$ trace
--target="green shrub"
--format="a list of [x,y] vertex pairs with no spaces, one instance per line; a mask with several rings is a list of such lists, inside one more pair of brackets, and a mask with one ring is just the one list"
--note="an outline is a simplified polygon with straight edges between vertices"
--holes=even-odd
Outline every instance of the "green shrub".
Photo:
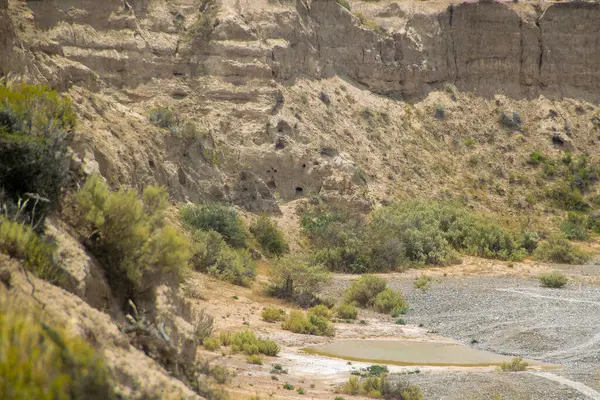
[[333,313],[332,312],[327,306],[321,304],[311,308],[308,310],[308,314],[310,314],[327,319],[331,319]]
[[379,377],[386,375],[389,373],[387,366],[383,365],[372,365],[366,368],[366,370],[368,376],[372,376]]
[[501,363],[499,367],[501,371],[506,372],[515,372],[524,371],[527,369],[528,363],[524,361],[523,361],[522,357],[515,357],[509,362],[505,362]]
[[101,357],[90,345],[80,338],[67,335],[64,329],[50,326],[41,315],[14,300],[0,296],[0,377],[0,398],[16,400],[51,400],[74,399],[109,400],[116,398],[109,377],[109,373]]
[[378,294],[374,299],[372,306],[377,312],[388,314],[393,312],[403,314],[408,308],[408,304],[400,292],[392,290],[391,288],[387,288]]
[[267,339],[265,340],[259,340],[258,345],[259,349],[259,353],[268,356],[276,357],[280,350],[279,344],[278,346],[277,343],[272,340]]
[[287,374],[288,372],[288,371],[284,369],[282,365],[278,364],[273,364],[270,373],[273,374]]
[[406,321],[402,318],[397,318],[395,322],[395,324],[400,325],[405,325],[406,323]]
[[242,352],[249,355],[263,354],[269,356],[276,356],[280,350],[279,346],[274,342],[270,340],[265,340],[257,338],[253,331],[245,330],[234,333],[231,339],[231,343],[232,351],[237,352]]
[[280,257],[289,251],[289,249],[282,232],[278,228],[276,224],[270,219],[264,216],[255,221],[257,222],[250,227],[250,232],[254,235],[262,249],[269,255],[272,256]]
[[413,283],[415,288],[424,290],[427,289],[432,281],[432,277],[425,275],[420,275]]
[[204,338],[202,342],[202,344],[206,350],[210,351],[214,351],[220,348],[220,342],[219,338]]
[[219,338],[221,345],[225,346],[229,346],[232,344],[233,340],[233,333],[228,331],[223,331],[219,333]]
[[321,336],[334,336],[335,332],[335,329],[328,319],[312,314],[306,314],[300,311],[291,311],[289,317],[282,324],[282,328],[295,333],[306,334]]
[[116,192],[110,192],[106,183],[97,175],[93,175],[86,180],[84,185],[74,196],[76,210],[81,218],[85,236],[89,238],[86,242],[89,248],[106,266],[109,283],[128,299],[148,289],[145,277],[170,274],[180,280],[186,273],[190,256],[190,245],[185,237],[164,222],[164,214],[167,204],[167,193],[165,188],[152,186],[145,188],[141,198],[135,190],[120,190]]
[[600,176],[600,167],[595,164],[591,164],[587,156],[583,155],[577,157],[568,164],[569,173],[569,182],[571,187],[584,193],[595,183],[597,182]]
[[587,211],[590,207],[590,206],[583,196],[581,192],[567,184],[561,184],[546,191],[546,198],[550,200],[555,206],[565,210],[574,211]]
[[383,278],[372,275],[366,274],[353,281],[350,287],[346,292],[345,296],[347,303],[354,303],[354,302],[363,307],[367,307],[372,303],[377,295],[385,290],[387,283]]
[[192,255],[190,261],[195,270],[202,272],[207,272],[210,267],[216,264],[220,254],[227,246],[221,235],[217,232],[213,231],[202,231],[198,230],[193,233],[192,239],[193,237]]
[[388,238],[396,238],[403,246],[406,258],[412,263],[419,264],[445,264],[454,262],[456,258],[456,251],[487,258],[493,258],[505,260],[517,260],[522,258],[525,253],[516,235],[485,218],[472,213],[457,204],[446,202],[422,201],[415,201],[381,208],[374,213],[371,225],[375,231],[373,236],[382,235]]
[[568,281],[567,277],[558,271],[554,271],[547,274],[543,274],[539,276],[540,282],[542,287],[551,288],[560,288],[566,285]]
[[250,364],[261,365],[263,364],[263,357],[257,354],[253,354],[255,355],[250,355],[246,357],[246,361]]
[[211,266],[207,269],[208,274],[216,277],[221,280],[237,285],[249,287],[256,274],[256,265],[247,249],[238,249],[224,248],[219,254],[215,264]]
[[195,41],[205,42],[210,40],[210,37],[217,23],[217,16],[219,9],[219,3],[215,0],[204,0],[196,20],[190,28],[190,33]]
[[218,232],[229,245],[233,247],[240,248],[246,247],[247,239],[247,235],[243,223],[233,208],[219,204],[212,204],[203,204],[187,205],[181,209],[181,218],[184,224],[194,230],[210,231],[211,230]]
[[569,212],[567,218],[560,226],[561,231],[565,234],[565,237],[570,240],[588,240],[589,234],[587,224],[588,222],[586,216],[575,212]]
[[7,254],[11,257],[18,259],[23,260],[27,269],[39,278],[46,280],[54,284],[61,283],[63,274],[53,261],[53,256],[54,250],[53,246],[45,242],[34,232],[32,228],[22,223],[10,220],[4,217],[0,217],[0,252]]
[[528,164],[533,165],[538,165],[545,161],[547,159],[538,151],[533,151],[530,155],[528,160],[527,161]]
[[284,320],[286,314],[284,310],[273,307],[268,307],[264,309],[263,310],[261,314],[262,319],[267,322],[276,322]]
[[[203,308],[202,310],[196,310],[193,314],[193,322],[194,334],[196,339],[198,343],[203,343],[206,338],[209,338],[212,333],[214,324],[214,317],[206,312]],[[220,339],[218,343],[221,343]]]
[[362,383],[362,390],[367,396],[377,398],[381,397],[382,381],[381,377],[375,376],[371,376],[364,379]]
[[337,317],[342,319],[349,320],[354,320],[357,318],[358,314],[358,309],[352,305],[350,304],[342,304],[336,308],[336,313]]
[[[401,398],[404,400],[421,400],[425,399],[419,387],[414,385],[407,385],[401,389]],[[387,394],[383,394],[385,395],[387,399],[388,398]],[[389,397],[390,398],[396,398],[394,397]]]
[[296,390],[298,394],[303,395],[305,394],[305,390],[303,388],[299,388]]
[[544,261],[568,264],[583,264],[589,259],[589,255],[576,247],[566,239],[560,236],[553,236],[541,242],[533,254],[536,259]]
[[522,125],[522,121],[518,112],[505,112],[504,110],[500,110],[499,117],[500,115],[500,122],[507,127],[514,129],[518,128]]
[[229,400],[230,398],[226,390],[219,386],[214,384],[208,377],[204,376],[200,376],[196,381],[196,385],[194,385],[195,390],[199,395],[208,400]]
[[337,3],[348,10],[349,11],[351,11],[351,7],[347,0],[336,0]]
[[50,212],[57,209],[68,177],[69,164],[67,143],[73,133],[76,123],[76,116],[68,99],[62,97],[55,91],[40,85],[30,85],[22,81],[10,79],[0,79],[0,203],[6,203],[7,211],[11,212],[20,198],[24,196],[32,199],[26,207],[26,213],[28,218],[24,221],[36,227],[35,231],[41,231],[45,217]]
[[346,213],[320,205],[308,209],[301,217],[301,225],[315,248],[314,261],[334,271],[358,273],[394,270],[414,265],[433,264],[444,265],[456,262],[458,258],[457,251],[481,257],[505,260],[521,260],[527,252],[521,247],[521,238],[485,217],[474,214],[458,204],[448,202],[428,201],[414,201],[382,207],[374,212],[369,222],[364,218]]
[[353,395],[357,395],[360,393],[361,387],[360,383],[359,378],[355,376],[351,376],[347,382],[343,385],[342,390],[343,393]]
[[382,378],[381,392],[382,396],[386,399],[420,400],[424,398],[422,393],[418,386],[407,384],[409,383],[403,380],[393,382],[386,378]]
[[284,389],[289,390],[294,390],[294,386],[289,383],[286,382],[283,386]]
[[523,232],[521,240],[521,246],[526,250],[528,254],[532,254],[534,252],[538,245],[540,239],[538,233],[533,231],[529,231],[527,230]]
[[276,262],[271,269],[271,276],[269,290],[270,294],[277,297],[294,300],[301,306],[309,306],[319,302],[316,295],[323,284],[330,280],[330,274],[326,269],[319,265],[312,265],[300,260],[290,257],[284,257]]
[[226,367],[222,366],[216,366],[212,368],[210,372],[210,376],[219,384],[226,384],[229,380],[229,379],[232,374]]
[[204,231],[196,230],[192,236],[193,240],[191,262],[194,268],[198,271],[206,273],[224,281],[234,284],[244,286],[249,286],[256,275],[256,265],[247,249],[233,249],[228,246],[223,239],[220,234],[214,231]]
[[365,227],[365,220],[358,215],[349,215],[343,211],[320,205],[310,208],[301,215],[301,226],[313,244],[317,246],[314,256],[315,263],[324,265],[330,270],[335,271],[356,273],[365,272],[371,262],[373,270],[377,266],[369,257],[368,249],[363,248],[363,239]]
[[165,129],[169,129],[171,132],[176,133],[177,128],[179,124],[178,118],[175,114],[171,109],[167,107],[160,106],[150,110],[148,113],[148,118],[149,122],[158,127]]

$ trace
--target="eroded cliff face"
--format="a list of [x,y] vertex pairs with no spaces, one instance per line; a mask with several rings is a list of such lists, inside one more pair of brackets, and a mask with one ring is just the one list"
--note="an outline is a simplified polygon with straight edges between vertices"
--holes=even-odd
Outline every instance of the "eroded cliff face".
[[[53,1],[28,1],[35,23],[60,48],[54,48],[55,53],[89,68],[89,77],[82,70],[65,77],[74,85],[79,84],[97,90],[99,84],[111,87],[136,87],[153,79],[186,78],[209,75],[244,78],[273,79],[279,82],[287,82],[301,76],[320,78],[341,75],[355,79],[377,92],[402,94],[408,98],[420,96],[447,83],[454,83],[461,89],[485,96],[502,93],[512,97],[534,97],[540,94],[551,97],[573,97],[598,102],[600,85],[600,26],[600,6],[596,3],[556,3],[546,7],[527,5],[515,6],[494,2],[462,3],[429,9],[413,9],[410,5],[390,1],[367,7],[363,12],[384,30],[365,29],[358,17],[332,0],[298,0],[293,7],[266,6],[262,1],[242,3],[224,0],[211,43],[204,43],[193,37],[192,23],[202,2],[190,0],[129,1],[113,0],[102,2],[87,0]],[[3,26],[3,49],[10,52],[15,33],[8,20]],[[2,70],[5,74],[11,67],[5,60]],[[3,0],[0,9],[7,9],[7,0]],[[42,52],[53,54],[50,48],[42,48]]]
[[[415,195],[440,179],[435,161],[456,141],[455,132],[470,134],[458,115],[468,113],[481,126],[498,131],[496,117],[490,117],[490,104],[446,104],[459,119],[440,122],[425,121],[431,102],[447,103],[428,93],[455,85],[461,91],[489,98],[501,94],[515,102],[543,97],[560,101],[566,97],[597,103],[600,99],[600,5],[592,3],[554,3],[546,6],[494,2],[462,3],[354,2],[352,13],[333,0],[282,2],[222,0],[210,37],[201,36],[195,24],[208,2],[196,0],[85,0],[3,1],[0,8],[0,73],[17,72],[66,92],[74,99],[81,117],[73,164],[85,173],[99,171],[114,183],[141,186],[156,182],[167,185],[174,200],[215,200],[232,202],[255,212],[278,212],[277,199],[288,200],[313,195],[367,209],[375,202],[403,191]],[[175,134],[148,124],[147,111],[156,106],[169,106],[185,121],[197,127],[193,136]],[[591,119],[580,123],[568,122],[571,131],[590,129]],[[550,128],[544,123],[538,136],[542,144]],[[567,123],[560,120],[551,128],[559,133]],[[398,175],[402,181],[389,185]],[[375,94],[386,94],[392,101]]]
[[[440,88],[444,83],[454,83],[462,90],[470,91],[483,96],[491,96],[500,93],[519,98],[531,98],[541,94],[551,97],[575,97],[598,102],[600,59],[596,54],[600,48],[600,35],[599,30],[600,6],[596,3],[563,3],[553,4],[544,10],[540,8],[518,9],[503,3],[489,2],[454,4],[444,9],[432,12],[410,10],[407,5],[391,2],[384,6],[366,8],[365,12],[371,9],[374,21],[383,27],[391,27],[384,33],[362,28],[359,18],[332,0],[313,0],[310,5],[297,2],[297,18],[290,18],[291,26],[286,45],[275,47],[272,57],[275,77],[285,79],[301,74],[318,77],[340,74],[356,79],[378,93],[399,93],[408,98],[420,98],[431,90]],[[273,40],[282,31],[273,29]]]

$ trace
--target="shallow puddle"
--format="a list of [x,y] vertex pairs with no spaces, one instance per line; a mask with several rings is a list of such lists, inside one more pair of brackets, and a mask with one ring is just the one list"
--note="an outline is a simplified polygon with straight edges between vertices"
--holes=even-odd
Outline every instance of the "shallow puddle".
[[349,360],[406,366],[483,366],[498,365],[503,362],[510,361],[513,357],[498,355],[493,353],[475,349],[459,344],[439,342],[426,342],[391,340],[345,340],[303,349],[307,353]]

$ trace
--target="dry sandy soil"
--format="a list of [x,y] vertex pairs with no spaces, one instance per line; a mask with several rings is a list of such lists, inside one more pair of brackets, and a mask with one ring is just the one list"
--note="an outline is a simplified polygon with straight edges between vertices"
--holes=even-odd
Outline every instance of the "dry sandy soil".
[[[295,398],[334,399],[336,387],[349,378],[352,369],[365,367],[369,364],[307,354],[302,351],[303,347],[343,339],[386,339],[432,341],[454,341],[480,349],[511,356],[519,355],[536,362],[559,365],[554,368],[533,367],[522,373],[498,373],[495,367],[474,367],[388,366],[395,379],[405,379],[420,386],[427,399],[599,399],[600,395],[597,384],[600,356],[598,345],[600,334],[600,276],[595,265],[572,267],[542,265],[531,262],[513,264],[466,258],[460,266],[407,271],[403,273],[382,274],[392,287],[403,291],[412,307],[404,317],[407,325],[396,325],[394,318],[362,309],[358,318],[367,324],[336,323],[337,333],[335,339],[295,334],[280,329],[279,325],[262,322],[259,316],[264,306],[273,305],[289,311],[293,306],[263,296],[259,285],[252,289],[229,286],[201,275],[195,275],[194,282],[197,292],[207,296],[196,301],[216,316],[215,324],[218,331],[250,328],[261,336],[275,339],[283,347],[279,357],[267,358],[262,366],[248,365],[243,356],[233,355],[225,348],[214,353],[201,351],[202,357],[215,359],[237,371],[231,386],[237,397],[256,393],[269,398]],[[570,276],[570,283],[562,290],[540,288],[536,275],[556,267]],[[336,274],[324,292],[337,299],[355,276]],[[434,277],[431,287],[426,290],[414,289],[413,280],[422,273]],[[282,388],[284,382],[306,389],[305,396]],[[274,363],[280,364],[289,372],[285,375],[272,375],[270,371]],[[419,369],[420,374],[405,374]],[[359,397],[343,395],[346,399]]]

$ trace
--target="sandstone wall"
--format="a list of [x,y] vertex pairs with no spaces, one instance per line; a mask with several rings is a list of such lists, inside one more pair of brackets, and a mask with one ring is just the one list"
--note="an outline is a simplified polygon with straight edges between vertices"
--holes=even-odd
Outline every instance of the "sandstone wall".
[[[39,28],[49,31],[50,37],[61,45],[67,58],[85,65],[111,85],[135,86],[154,78],[165,78],[177,75],[210,74],[248,79],[255,78],[288,81],[300,76],[320,78],[338,74],[350,77],[378,92],[393,92],[408,98],[418,98],[447,82],[456,84],[459,88],[487,96],[502,93],[514,97],[534,97],[542,93],[548,96],[574,96],[597,102],[600,98],[600,3],[559,3],[548,6],[546,10],[524,13],[504,3],[486,2],[456,4],[436,12],[404,12],[396,2],[374,17],[376,22],[397,19],[396,28],[381,32],[364,28],[356,16],[332,0],[297,1],[294,8],[223,9],[210,46],[193,46],[174,16],[178,13],[189,21],[195,19],[196,3],[181,0],[159,1],[149,5],[147,1],[119,1],[71,0],[59,1],[29,1]],[[2,35],[5,45],[11,36],[5,31]]]

